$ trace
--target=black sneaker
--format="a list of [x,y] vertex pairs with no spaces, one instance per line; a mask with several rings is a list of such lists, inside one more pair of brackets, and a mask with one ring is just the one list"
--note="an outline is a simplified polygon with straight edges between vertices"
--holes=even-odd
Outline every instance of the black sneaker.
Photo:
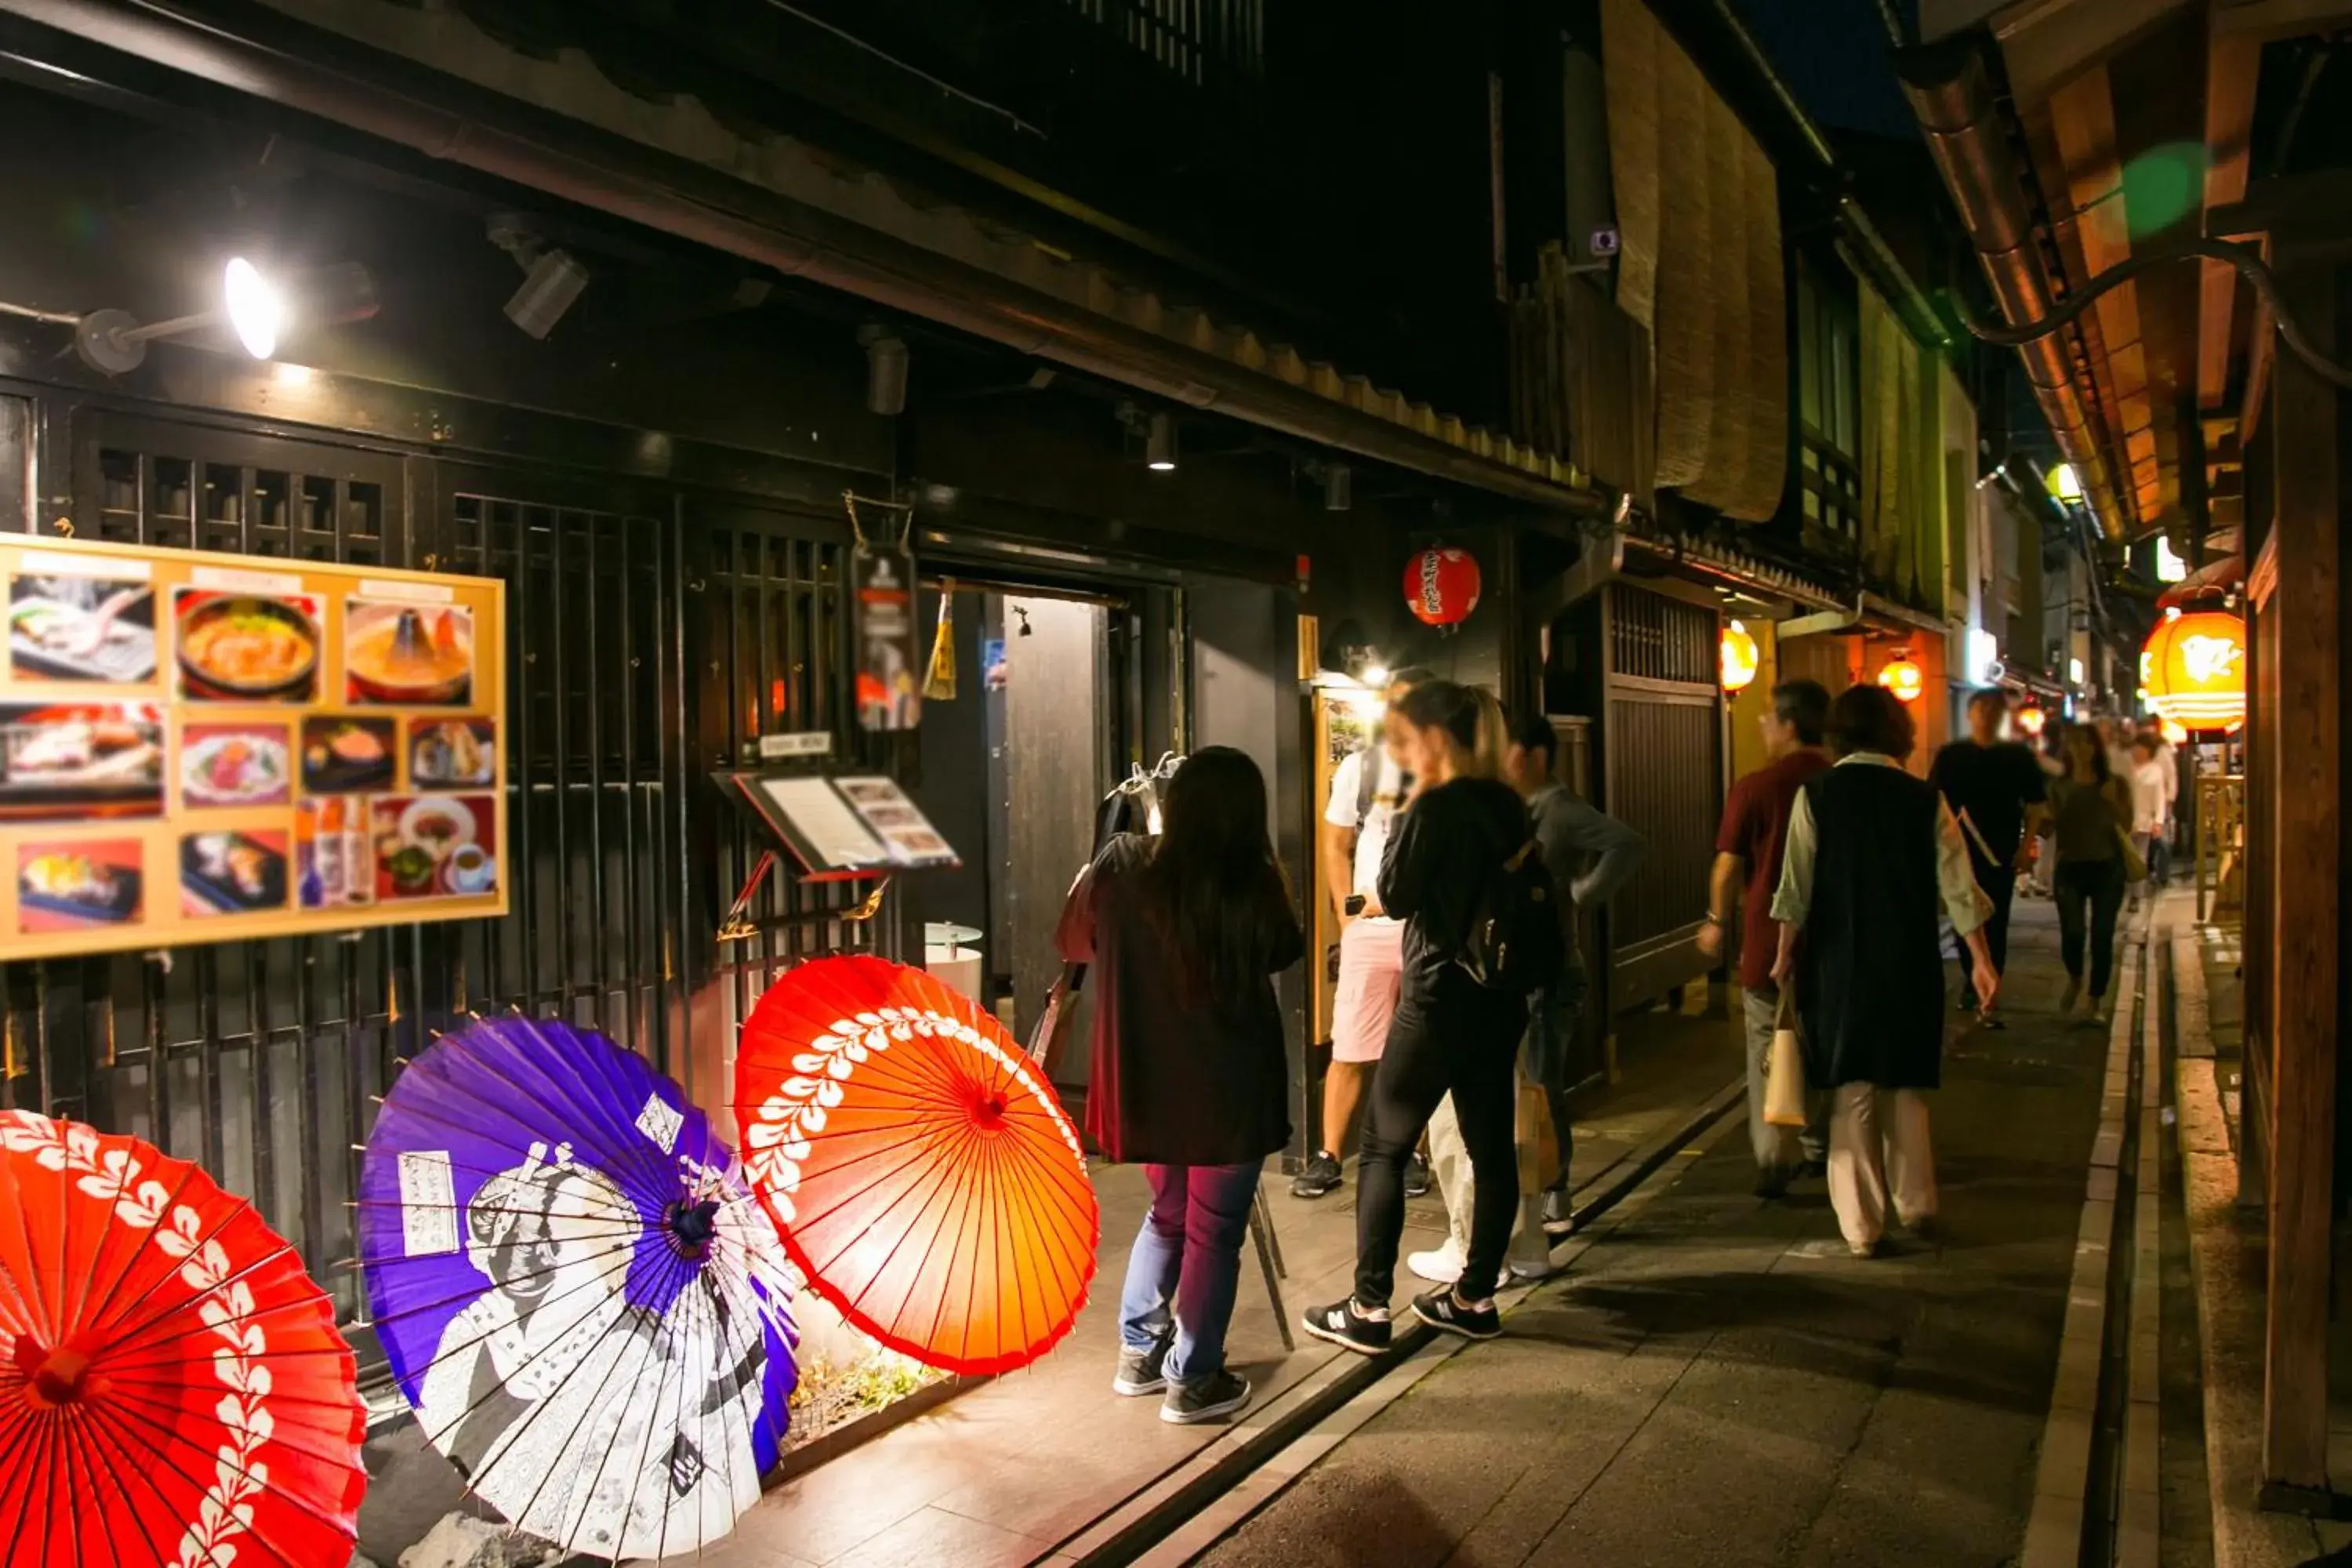
[[1786,1196],[1796,1171],[1793,1167],[1775,1165],[1759,1168],[1753,1191],[1756,1197],[1768,1201],[1777,1201]]
[[1808,1156],[1799,1169],[1799,1175],[1803,1178],[1814,1180],[1824,1179],[1829,1170],[1826,1156],[1819,1157]]
[[1416,1152],[1407,1160],[1403,1172],[1403,1192],[1408,1198],[1427,1195],[1433,1185],[1431,1171],[1426,1161]]
[[1202,1378],[1170,1384],[1159,1413],[1161,1421],[1181,1426],[1204,1423],[1228,1417],[1239,1412],[1248,1404],[1253,1390],[1249,1382],[1226,1369]]
[[1448,1289],[1414,1297],[1412,1307],[1416,1316],[1433,1329],[1477,1341],[1497,1339],[1502,1333],[1498,1313],[1491,1304],[1483,1310],[1474,1310],[1462,1303],[1454,1289]]
[[1148,1350],[1140,1351],[1121,1347],[1112,1387],[1114,1393],[1123,1396],[1136,1397],[1160,1392],[1169,1385],[1164,1368],[1172,1341],[1163,1338]]
[[1318,1152],[1294,1179],[1290,1190],[1294,1196],[1305,1199],[1315,1199],[1328,1194],[1342,1184],[1342,1171],[1339,1158],[1327,1152]]
[[1330,1306],[1307,1310],[1301,1319],[1307,1334],[1360,1354],[1374,1355],[1384,1353],[1391,1346],[1393,1324],[1385,1319],[1375,1321],[1360,1315],[1350,1297]]

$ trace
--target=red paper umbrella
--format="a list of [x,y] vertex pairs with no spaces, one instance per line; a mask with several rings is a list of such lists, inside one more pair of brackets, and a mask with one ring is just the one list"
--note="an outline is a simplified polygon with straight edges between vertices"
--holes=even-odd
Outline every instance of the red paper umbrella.
[[923,1363],[961,1373],[1000,1373],[1034,1360],[1071,1329],[1095,1268],[1099,1216],[1075,1130],[1024,1052],[994,1019],[927,973],[871,957],[821,959],[795,969],[761,996],[740,1038],[735,1100],[748,1174],[814,1291],[870,1336]]
[[197,1168],[139,1141],[21,1111],[0,1114],[0,1559],[10,1568],[105,1563],[195,1568],[307,1568],[350,1558],[364,1476],[360,1452],[365,1424],[350,1350],[334,1327],[332,1307],[289,1245],[245,1201],[226,1195]]

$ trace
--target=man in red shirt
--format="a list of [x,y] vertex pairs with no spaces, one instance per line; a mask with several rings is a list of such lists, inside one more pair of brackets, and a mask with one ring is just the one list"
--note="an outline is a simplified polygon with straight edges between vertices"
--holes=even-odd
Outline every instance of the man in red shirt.
[[1823,1164],[1827,1148],[1823,1097],[1808,1097],[1812,1114],[1801,1137],[1764,1121],[1765,1079],[1780,994],[1770,974],[1780,934],[1769,909],[1781,875],[1784,837],[1794,803],[1805,784],[1832,764],[1822,745],[1831,697],[1819,682],[1795,679],[1772,687],[1770,707],[1759,720],[1769,763],[1736,782],[1727,802],[1717,841],[1706,920],[1697,942],[1710,959],[1722,955],[1736,889],[1741,889],[1741,941],[1738,972],[1748,1047],[1748,1121],[1760,1197],[1780,1198],[1801,1168]]

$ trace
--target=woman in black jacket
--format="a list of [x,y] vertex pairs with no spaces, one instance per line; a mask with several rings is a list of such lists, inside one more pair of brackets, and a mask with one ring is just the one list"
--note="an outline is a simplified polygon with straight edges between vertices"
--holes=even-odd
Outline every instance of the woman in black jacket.
[[1531,836],[1526,805],[1512,787],[1479,773],[1479,704],[1471,689],[1441,680],[1414,688],[1387,716],[1399,731],[1415,791],[1390,837],[1378,885],[1382,909],[1406,922],[1400,1000],[1368,1097],[1360,1166],[1357,1279],[1351,1298],[1304,1315],[1309,1333],[1365,1354],[1385,1351],[1392,1335],[1387,1310],[1404,1217],[1403,1167],[1438,1104],[1449,1092],[1474,1171],[1470,1244],[1459,1282],[1413,1300],[1414,1314],[1438,1329],[1483,1340],[1501,1331],[1492,1299],[1519,1204],[1515,1130],[1515,1059],[1529,1016],[1524,994],[1484,987],[1461,963],[1482,900]]
[[1289,1142],[1284,1027],[1270,977],[1301,959],[1305,942],[1267,835],[1267,796],[1260,769],[1241,751],[1213,746],[1181,764],[1161,800],[1162,837],[1114,837],[1072,890],[1056,935],[1065,960],[1087,964],[1096,1009],[1087,1131],[1108,1159],[1144,1164],[1154,1199],[1131,1251],[1120,1307],[1121,1350],[1112,1388],[1122,1395],[1164,1392],[1161,1419],[1185,1425],[1228,1416],[1246,1405],[1251,1385],[1224,1366],[1223,1345],[1238,1284],[1242,1246],[1264,1158]]

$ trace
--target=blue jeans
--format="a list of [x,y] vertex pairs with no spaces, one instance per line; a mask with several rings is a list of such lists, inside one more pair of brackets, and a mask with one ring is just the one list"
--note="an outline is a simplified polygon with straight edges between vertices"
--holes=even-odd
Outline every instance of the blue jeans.
[[1170,1335],[1172,1311],[1173,1343],[1165,1366],[1170,1379],[1187,1383],[1213,1374],[1223,1367],[1225,1339],[1237,1291],[1242,1247],[1260,1173],[1259,1163],[1243,1165],[1197,1166],[1147,1164],[1143,1168],[1155,1195],[1130,1253],[1120,1304],[1120,1335],[1125,1348],[1142,1352]]

